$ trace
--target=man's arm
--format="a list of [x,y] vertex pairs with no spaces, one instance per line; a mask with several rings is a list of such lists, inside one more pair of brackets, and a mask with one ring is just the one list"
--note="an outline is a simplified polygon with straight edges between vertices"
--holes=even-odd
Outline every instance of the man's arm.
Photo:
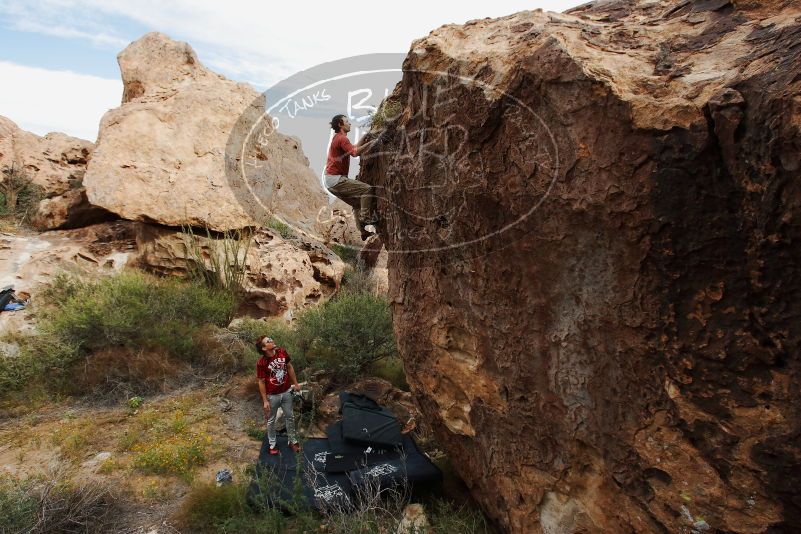
[[269,412],[270,408],[269,401],[267,394],[265,380],[259,377],[258,381],[258,385],[261,397],[263,402],[263,406],[264,410]]
[[351,143],[347,137],[344,137],[341,142],[341,148],[352,157],[359,157],[366,147],[364,144],[366,136],[362,136],[355,146]]
[[299,383],[298,383],[294,369],[291,363],[289,363],[288,366],[288,371],[290,380],[292,385],[296,391],[299,391],[300,389]]

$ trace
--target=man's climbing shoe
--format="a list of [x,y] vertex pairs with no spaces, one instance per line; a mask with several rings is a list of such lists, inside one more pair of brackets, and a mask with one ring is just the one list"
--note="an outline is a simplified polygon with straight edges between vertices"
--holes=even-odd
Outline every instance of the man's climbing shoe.
[[298,453],[301,451],[301,448],[299,444],[297,443],[292,443],[289,445],[293,452]]
[[362,241],[364,241],[368,240],[371,236],[375,235],[374,233],[370,232],[364,228],[363,227],[360,231]]
[[277,455],[279,454],[279,450],[276,446],[276,448],[270,447],[269,450],[269,454],[272,455]]

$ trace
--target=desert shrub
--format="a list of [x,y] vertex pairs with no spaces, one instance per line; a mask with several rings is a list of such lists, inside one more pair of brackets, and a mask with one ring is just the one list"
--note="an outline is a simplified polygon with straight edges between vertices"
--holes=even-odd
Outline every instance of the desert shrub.
[[334,379],[341,383],[347,383],[360,376],[367,366],[383,358],[395,356],[397,352],[393,335],[390,311],[385,298],[369,293],[356,293],[347,291],[317,307],[308,309],[299,314],[295,329],[299,353],[306,358],[311,367],[330,370]]
[[[387,300],[368,291],[345,290],[334,298],[316,307],[300,311],[293,326],[279,320],[266,321],[247,319],[235,322],[230,328],[244,342],[251,344],[261,335],[271,335],[278,345],[286,348],[299,375],[307,376],[317,370],[327,370],[338,383],[343,384],[358,378],[376,362],[396,356],[397,352],[393,336],[391,317]],[[404,384],[402,367],[392,363],[374,368],[395,384]],[[254,347],[253,358],[259,357]]]
[[169,278],[156,278],[142,273],[128,272],[94,281],[85,282],[63,276],[56,277],[52,286],[43,296],[50,304],[44,308],[39,329],[83,351],[114,347],[164,349],[171,355],[189,359],[195,355],[193,334],[206,324],[225,326],[235,302],[229,293]]
[[136,454],[133,465],[144,473],[177,475],[188,478],[196,466],[204,465],[207,459],[207,450],[210,443],[210,437],[199,436],[195,434],[182,432],[161,440],[135,444],[131,450]]
[[403,363],[399,357],[395,356],[385,358],[372,363],[367,370],[368,374],[372,376],[384,379],[391,383],[395,387],[405,391],[409,391],[409,387],[404,370]]
[[4,528],[11,532],[24,532],[29,531],[35,525],[38,500],[28,486],[15,478],[4,476],[0,481],[0,515],[3,519]]
[[219,487],[212,483],[201,483],[192,487],[184,501],[176,518],[180,525],[193,532],[217,532],[217,525],[231,518],[248,513],[245,503],[245,497],[243,493],[243,486],[238,484],[231,484]]
[[6,397],[10,392],[43,381],[67,393],[118,391],[126,396],[139,388],[145,393],[161,390],[167,378],[191,374],[193,365],[236,370],[244,358],[244,346],[233,336],[222,332],[235,305],[235,300],[229,292],[175,279],[162,279],[140,273],[129,272],[93,281],[85,281],[65,275],[56,276],[49,288],[41,293],[36,307],[40,318],[37,334],[17,340],[21,347],[18,356],[0,358],[0,398]]
[[26,532],[47,533],[80,532],[107,532],[111,525],[112,513],[116,507],[116,499],[109,488],[97,482],[83,481],[79,484],[74,484],[67,476],[62,466],[58,466],[44,475],[23,479],[5,476],[0,481],[0,517],[2,517],[1,532],[18,533]]
[[336,243],[332,243],[330,246],[331,250],[339,256],[341,260],[350,265],[355,266],[357,262],[358,254],[358,250],[356,247],[344,245]]
[[474,534],[490,534],[494,532],[479,508],[464,505],[458,506],[452,502],[444,499],[437,499],[427,505],[427,510],[432,527],[432,534],[449,534],[453,533]]
[[289,239],[294,236],[294,232],[291,226],[284,222],[274,217],[268,221],[266,226],[271,229],[275,231],[284,239]]
[[13,165],[2,170],[3,178],[0,182],[0,217],[10,217],[23,224],[28,224],[37,211],[39,202],[45,197],[41,187],[33,183],[30,176],[21,168]]
[[351,293],[373,293],[375,286],[375,281],[372,272],[358,265],[344,269],[342,281],[342,289]]
[[[299,492],[292,502],[282,503],[293,511],[292,517],[285,517],[281,510],[266,503],[253,503],[255,507],[247,503],[246,496],[253,472],[240,475],[240,482],[219,487],[209,483],[197,484],[191,488],[175,518],[176,522],[188,531],[206,533],[253,533],[270,532],[274,533],[319,531],[320,519],[313,511],[308,508]],[[266,476],[254,479],[266,493],[270,493],[271,484],[276,483]]]
[[163,406],[150,406],[138,414],[131,427],[119,437],[118,450],[133,452],[133,466],[141,472],[149,474],[177,476],[190,481],[196,468],[206,464],[215,450],[208,429],[208,420],[214,412],[205,407],[197,405],[196,401],[188,399],[181,403],[174,403]]
[[229,293],[228,297],[233,301],[226,323],[230,322],[235,311],[244,298],[245,291],[244,287],[247,273],[247,257],[253,242],[253,233],[240,230],[228,230],[221,233],[213,233],[209,228],[205,228],[205,237],[197,235],[191,226],[183,226],[182,230],[188,266],[188,274],[190,279],[203,284],[212,289]]

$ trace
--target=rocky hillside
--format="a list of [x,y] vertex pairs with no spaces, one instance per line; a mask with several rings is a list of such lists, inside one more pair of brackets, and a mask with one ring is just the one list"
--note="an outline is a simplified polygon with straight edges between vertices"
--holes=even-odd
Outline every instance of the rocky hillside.
[[[38,230],[60,230],[40,236],[24,235],[3,237],[0,270],[5,281],[27,292],[62,270],[113,274],[128,265],[165,275],[183,274],[202,256],[205,268],[212,269],[214,261],[227,262],[221,232],[250,228],[249,249],[244,257],[246,300],[241,311],[255,316],[291,316],[293,312],[326,299],[339,288],[345,265],[327,246],[332,243],[353,244],[362,242],[343,205],[334,204],[334,216],[319,218],[319,209],[329,203],[297,140],[274,132],[269,142],[250,146],[242,157],[253,157],[264,163],[257,174],[248,174],[248,183],[236,181],[236,173],[226,173],[231,163],[225,149],[237,125],[247,113],[264,114],[264,98],[248,85],[231,81],[205,68],[189,45],[152,32],[129,45],[118,57],[124,86],[121,106],[108,112],[102,120],[97,144],[53,132],[40,138],[0,116],[0,168],[17,170],[36,186],[42,198],[32,222]],[[190,248],[180,227],[194,226],[200,232]]]
[[31,218],[34,225],[41,230],[84,226],[114,218],[112,214],[101,208],[89,204],[82,183],[94,146],[91,142],[55,132],[42,137],[21,129],[13,121],[0,116],[0,167],[9,172],[13,168],[36,186],[42,199],[37,213]]
[[389,289],[396,333],[412,390],[475,497],[510,532],[789,532],[801,529],[797,489],[801,483],[800,322],[801,308],[801,187],[798,176],[801,141],[801,7],[794,1],[609,1],[598,1],[561,15],[536,11],[442,27],[412,44],[402,80],[390,98],[400,112],[388,116],[363,165],[361,178],[377,186],[386,223],[381,235],[389,251]]

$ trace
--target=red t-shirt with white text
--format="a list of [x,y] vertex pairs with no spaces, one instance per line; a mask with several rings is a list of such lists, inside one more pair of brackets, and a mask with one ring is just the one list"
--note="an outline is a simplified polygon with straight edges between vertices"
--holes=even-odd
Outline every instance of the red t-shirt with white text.
[[263,355],[257,363],[257,375],[260,380],[264,380],[266,387],[266,391],[268,395],[274,395],[283,393],[289,389],[290,385],[288,373],[288,365],[291,359],[285,349],[278,347],[275,351],[273,356]]

